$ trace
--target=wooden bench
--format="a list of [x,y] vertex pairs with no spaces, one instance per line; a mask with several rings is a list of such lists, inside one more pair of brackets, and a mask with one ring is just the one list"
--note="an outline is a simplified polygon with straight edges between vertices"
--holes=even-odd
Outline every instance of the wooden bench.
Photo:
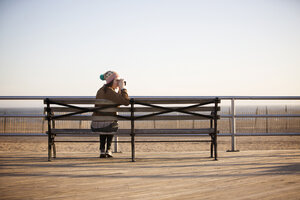
[[[219,118],[218,112],[220,109],[219,105],[220,101],[218,98],[202,99],[204,98],[171,97],[165,98],[161,97],[155,98],[147,97],[149,98],[130,98],[130,106],[124,106],[116,107],[116,104],[107,100],[100,100],[89,98],[48,98],[44,100],[46,116],[45,118],[48,120],[48,150],[48,159],[50,162],[53,154],[54,159],[56,156],[55,142],[74,142],[72,141],[56,141],[57,136],[73,137],[76,136],[92,136],[108,133],[93,132],[89,129],[71,128],[56,128],[55,122],[61,120],[76,121],[109,120],[128,121],[131,128],[125,129],[120,128],[116,133],[110,133],[119,136],[126,136],[132,139],[118,142],[127,142],[131,143],[132,161],[135,162],[135,142],[208,142],[212,145],[210,147],[211,157],[217,160],[217,122]],[[165,129],[145,129],[135,127],[135,122],[142,121],[175,120],[179,121],[186,120],[208,120],[206,127],[196,128],[180,129],[172,127]],[[136,141],[135,138],[140,136],[147,137],[177,137],[204,136],[202,135],[210,136],[208,140],[190,140],[144,141]],[[102,112],[118,112],[117,116],[92,116],[93,111]],[[95,103],[102,106],[95,107]]]

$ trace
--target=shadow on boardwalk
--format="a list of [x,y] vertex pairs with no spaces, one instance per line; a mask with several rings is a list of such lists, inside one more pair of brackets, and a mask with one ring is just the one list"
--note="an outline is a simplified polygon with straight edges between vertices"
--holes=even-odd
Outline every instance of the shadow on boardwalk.
[[[95,153],[60,153],[54,161],[48,163],[46,153],[18,152],[12,153],[0,152],[0,191],[5,199],[60,199],[94,199],[98,196],[122,199],[122,195],[134,199],[144,198],[149,199],[196,199],[200,197],[211,199],[221,197],[225,199],[254,197],[259,199],[278,198],[297,199],[300,191],[300,151],[287,151],[276,150],[272,151],[249,151],[233,153],[221,152],[219,160],[215,161],[207,157],[208,152],[160,153],[137,153],[137,162],[130,162],[130,153],[115,154],[115,159],[99,159]],[[153,196],[153,192],[158,195]]]

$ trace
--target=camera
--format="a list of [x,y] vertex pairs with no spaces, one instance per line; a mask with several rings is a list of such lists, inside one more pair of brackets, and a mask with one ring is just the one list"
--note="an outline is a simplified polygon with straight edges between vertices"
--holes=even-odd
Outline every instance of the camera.
[[[118,81],[118,85],[119,83],[122,79],[119,79]],[[124,81],[124,85],[126,86],[126,81]]]

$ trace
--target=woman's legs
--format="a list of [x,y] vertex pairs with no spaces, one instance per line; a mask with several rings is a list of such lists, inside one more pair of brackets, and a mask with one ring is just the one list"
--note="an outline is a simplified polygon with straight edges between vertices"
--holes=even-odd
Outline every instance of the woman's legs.
[[113,135],[107,135],[107,150],[110,150],[111,148],[112,141],[113,137]]
[[[112,157],[111,144],[112,144],[113,136],[114,135],[100,135],[100,157],[105,157],[105,155],[108,157]],[[105,149],[105,145],[106,147],[106,152]]]
[[112,143],[113,135],[107,135],[107,146],[106,153],[107,157],[112,157],[111,145]]
[[105,152],[105,145],[106,143],[107,135],[100,135],[100,158],[106,157]]

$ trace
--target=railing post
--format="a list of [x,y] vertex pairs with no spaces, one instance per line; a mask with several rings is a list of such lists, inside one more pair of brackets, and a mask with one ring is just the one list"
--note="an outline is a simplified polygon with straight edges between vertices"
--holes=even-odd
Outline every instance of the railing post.
[[[4,133],[6,133],[6,123],[7,119],[8,118],[4,117]],[[5,115],[8,113],[4,112],[4,116]]]
[[51,125],[51,112],[49,99],[47,97],[46,101],[47,105],[47,113],[48,129],[48,161],[51,161],[52,155],[52,140]]
[[134,104],[135,102],[133,98],[130,99],[131,109],[131,141],[132,157],[132,162],[135,162],[135,132],[134,128],[135,130],[134,121],[135,121],[134,118]]
[[235,104],[235,100],[233,97],[231,100],[231,150],[226,151],[229,152],[236,152],[239,150],[236,150],[236,140],[235,136],[236,132],[236,121],[235,114],[236,116]]
[[[266,133],[269,133],[269,119],[270,118],[266,117]],[[269,113],[268,111],[268,107],[266,105],[266,115],[270,114]]]
[[118,137],[119,136],[115,135],[114,140],[114,153],[117,153],[118,151]]
[[217,160],[217,128],[218,130],[217,124],[218,116],[217,114],[218,110],[218,106],[219,100],[217,97],[215,100],[214,118],[214,152],[215,160]]
[[79,129],[82,129],[82,120],[80,120],[79,123]]

